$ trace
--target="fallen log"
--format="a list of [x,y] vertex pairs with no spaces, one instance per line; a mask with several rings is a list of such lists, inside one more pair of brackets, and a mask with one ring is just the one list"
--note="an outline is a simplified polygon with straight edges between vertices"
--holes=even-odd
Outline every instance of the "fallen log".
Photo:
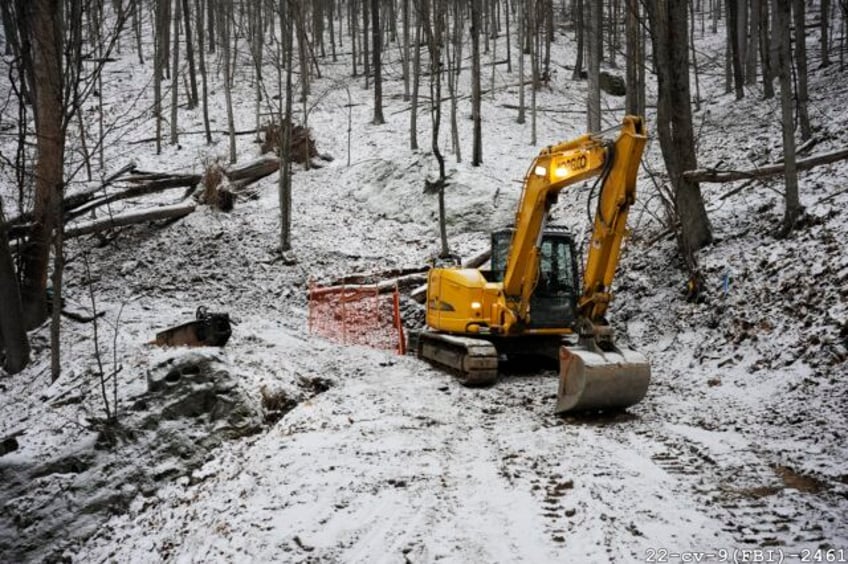
[[[682,176],[687,180],[694,182],[700,182],[723,183],[754,178],[761,178],[783,174],[785,170],[785,164],[773,164],[756,169],[739,171],[735,170],[697,169],[684,172]],[[848,159],[848,149],[844,149],[833,152],[817,155],[806,159],[798,160],[796,166],[798,171],[808,170],[820,165],[833,163],[842,160]]]
[[[94,198],[95,192],[101,191],[105,185],[94,190],[76,196],[86,196],[84,197],[72,197],[65,200],[69,207],[65,207],[64,222],[69,222],[99,207],[121,200],[150,194],[174,188],[193,188],[200,180],[200,175],[183,175],[154,180],[144,184],[139,184],[118,192]],[[19,239],[26,236],[31,228],[31,224],[26,223],[9,226],[8,235],[10,239]],[[135,177],[132,182],[139,182]]]
[[395,280],[412,275],[421,275],[427,272],[427,267],[415,267],[413,268],[397,268],[379,272],[367,273],[360,273],[343,276],[334,280],[329,283],[330,286],[355,285],[372,285],[385,280]]
[[96,208],[116,201],[150,194],[174,188],[193,188],[200,180],[200,175],[183,175],[164,179],[151,181],[143,184],[139,184],[128,189],[95,199],[81,206],[66,212],[65,216],[67,221],[74,219]]
[[158,207],[114,216],[107,218],[83,223],[75,227],[66,228],[64,235],[66,239],[90,234],[113,228],[164,219],[175,219],[183,217],[193,212],[197,207],[193,204],[178,204],[180,205]]
[[240,189],[278,171],[280,163],[278,157],[271,155],[264,155],[262,157],[238,167],[228,169],[224,171],[228,179],[236,190]]
[[[136,170],[136,162],[130,161],[129,163],[105,179],[102,185],[66,197],[62,203],[62,209],[67,210],[71,210],[85,204],[96,196],[96,194],[113,184],[122,175]],[[6,225],[10,227],[27,223],[32,220],[32,212],[26,212],[8,221]]]

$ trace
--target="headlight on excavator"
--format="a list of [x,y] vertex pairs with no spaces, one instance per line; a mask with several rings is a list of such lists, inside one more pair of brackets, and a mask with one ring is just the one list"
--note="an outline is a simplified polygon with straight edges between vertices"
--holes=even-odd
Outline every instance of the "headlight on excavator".
[[479,317],[481,314],[481,308],[482,306],[480,302],[474,301],[470,304],[471,309],[473,312],[475,316]]
[[563,178],[569,175],[569,169],[567,166],[561,165],[562,166],[558,166],[555,170],[555,176],[558,178]]
[[534,172],[537,176],[544,177],[547,175],[547,171],[545,167],[541,166],[536,166],[534,170]]

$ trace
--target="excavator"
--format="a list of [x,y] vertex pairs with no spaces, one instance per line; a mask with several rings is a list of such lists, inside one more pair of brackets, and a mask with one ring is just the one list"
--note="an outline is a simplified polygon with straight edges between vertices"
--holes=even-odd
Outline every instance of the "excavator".
[[[434,267],[428,272],[426,307],[426,328],[418,335],[417,356],[456,374],[467,387],[493,385],[498,377],[498,360],[503,356],[537,355],[560,362],[556,413],[621,409],[637,404],[645,395],[650,381],[650,364],[641,353],[616,345],[615,334],[605,316],[612,297],[611,286],[619,259],[629,209],[635,201],[636,177],[647,136],[642,117],[625,116],[613,141],[598,134],[588,134],[541,150],[526,173],[513,228],[492,233],[491,270],[453,266]],[[580,285],[576,240],[565,228],[547,225],[549,215],[561,189],[591,178],[597,179],[592,191],[600,186]]]

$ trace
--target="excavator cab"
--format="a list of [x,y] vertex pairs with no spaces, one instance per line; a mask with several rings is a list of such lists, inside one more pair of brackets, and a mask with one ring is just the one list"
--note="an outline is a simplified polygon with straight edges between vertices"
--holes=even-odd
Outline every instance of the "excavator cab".
[[[538,280],[530,301],[530,318],[529,329],[574,329],[577,321],[576,311],[579,288],[577,261],[574,239],[570,232],[564,227],[548,226],[542,236],[540,247],[540,259]],[[493,282],[502,282],[506,268],[506,262],[513,233],[513,229],[503,229],[492,233],[491,260],[491,269],[486,278]]]

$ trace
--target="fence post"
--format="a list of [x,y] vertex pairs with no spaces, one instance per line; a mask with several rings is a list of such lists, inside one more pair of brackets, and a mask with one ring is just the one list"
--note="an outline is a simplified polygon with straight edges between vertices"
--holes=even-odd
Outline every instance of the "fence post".
[[394,322],[396,327],[398,338],[398,354],[402,355],[406,354],[406,349],[405,338],[400,314],[399,291],[397,284],[396,283],[393,295],[394,315]]

